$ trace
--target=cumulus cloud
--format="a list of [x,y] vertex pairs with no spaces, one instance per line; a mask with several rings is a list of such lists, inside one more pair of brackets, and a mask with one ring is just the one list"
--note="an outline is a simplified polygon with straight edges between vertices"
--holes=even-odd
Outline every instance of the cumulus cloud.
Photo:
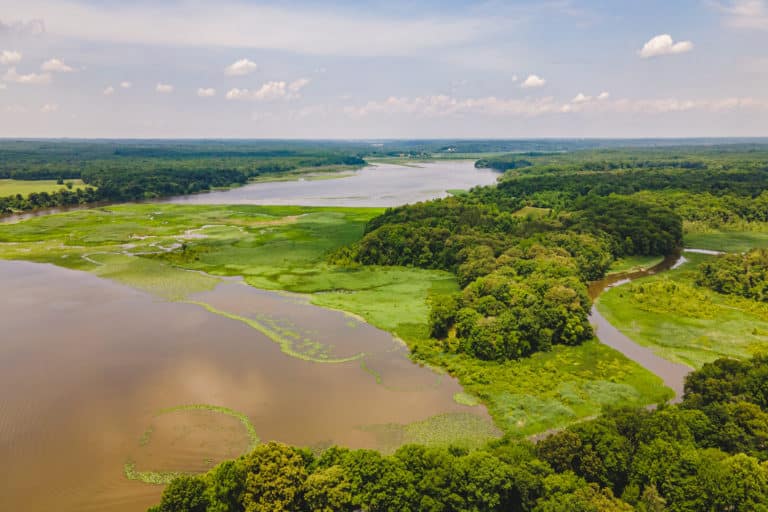
[[662,34],[649,39],[638,53],[643,58],[648,58],[666,55],[680,54],[688,52],[693,49],[693,43],[690,41],[684,41],[674,42],[672,38],[669,34]]
[[156,92],[161,93],[170,93],[174,91],[174,86],[169,84],[162,83],[158,83],[155,88]]
[[604,91],[600,93],[597,98],[599,100],[605,100],[609,98],[610,97],[610,93],[606,91]]
[[522,88],[537,88],[541,87],[545,85],[546,81],[537,75],[531,73],[525,80],[521,85]]
[[49,83],[51,79],[51,75],[48,73],[35,74],[37,73],[24,74],[20,74],[17,72],[15,67],[10,67],[3,76],[3,81],[24,84],[34,84],[36,85]]
[[41,70],[47,72],[51,72],[66,73],[74,71],[73,68],[67,65],[61,60],[56,58],[52,58],[45,62],[41,66]]
[[132,83],[128,81],[123,81],[120,83],[120,87],[124,89],[128,89],[132,87]]
[[217,91],[213,88],[198,88],[197,91],[197,96],[202,97],[211,97],[215,96],[216,92]]
[[114,87],[110,85],[105,88],[102,93],[105,96],[109,96],[113,95],[115,91]]
[[20,52],[7,50],[3,50],[0,54],[0,64],[12,66],[17,64],[22,60],[22,55]]
[[288,85],[288,89],[292,92],[296,93],[305,87],[310,83],[310,80],[305,78],[301,78],[292,82]]
[[584,95],[583,93],[579,93],[573,98],[572,102],[575,103],[583,103],[592,100],[591,96]]
[[262,101],[285,100],[294,99],[299,97],[299,93],[310,81],[304,77],[289,83],[284,81],[270,81],[265,83],[258,89],[254,90],[235,88],[228,91],[226,95],[226,99],[231,100],[249,100]]
[[53,103],[49,103],[42,106],[40,110],[43,113],[53,113],[58,111],[59,110],[59,106],[57,104]]
[[225,74],[229,76],[242,76],[247,75],[255,71],[259,67],[256,63],[247,59],[241,59],[225,67]]

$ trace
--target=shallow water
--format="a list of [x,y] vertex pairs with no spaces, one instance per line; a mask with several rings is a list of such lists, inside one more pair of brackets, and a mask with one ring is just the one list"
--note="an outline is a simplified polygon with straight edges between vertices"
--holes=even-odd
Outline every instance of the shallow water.
[[389,207],[447,196],[447,189],[467,189],[479,185],[494,184],[501,173],[488,169],[475,169],[473,161],[446,161],[440,162],[420,163],[414,167],[390,164],[378,164],[366,167],[348,176],[334,179],[256,183],[233,189],[173,198],[163,201],[181,204],[250,204],[271,205]]
[[256,290],[235,281],[226,281],[216,289],[190,298],[243,317],[269,321],[299,343],[308,339],[328,347],[332,356],[365,354],[361,359],[336,364],[311,362],[286,355],[278,344],[242,322],[211,313],[199,305],[168,302],[85,273],[35,263],[0,261],[0,282],[3,286],[0,330],[0,510],[142,510],[158,500],[162,487],[126,479],[123,464],[133,460],[137,471],[203,471],[224,458],[234,457],[249,447],[249,436],[238,417],[202,410],[158,412],[185,404],[211,404],[244,414],[262,441],[277,440],[299,445],[321,447],[335,442],[352,447],[379,447],[375,433],[358,427],[391,423],[410,423],[445,413],[469,413],[488,420],[486,409],[457,405],[451,397],[462,389],[455,380],[409,362],[404,347],[388,334],[344,314],[311,306],[300,298]]

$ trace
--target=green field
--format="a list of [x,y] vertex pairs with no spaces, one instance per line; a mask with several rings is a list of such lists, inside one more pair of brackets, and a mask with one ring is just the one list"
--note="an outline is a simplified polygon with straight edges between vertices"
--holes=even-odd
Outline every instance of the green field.
[[511,435],[525,435],[560,426],[599,413],[603,405],[659,403],[672,395],[659,378],[596,341],[577,347],[556,346],[551,352],[537,354],[530,358],[502,363],[484,362],[464,356],[445,355],[427,335],[428,296],[459,290],[454,276],[448,272],[400,267],[344,267],[327,264],[327,256],[334,250],[360,238],[366,222],[383,211],[378,209],[240,206],[198,206],[143,204],[84,210],[30,219],[16,224],[0,225],[0,258],[44,262],[90,272],[152,293],[167,300],[185,300],[191,293],[216,287],[220,276],[242,276],[251,286],[306,294],[313,304],[351,312],[407,341],[417,359],[429,365],[445,368],[460,379],[466,391],[484,401],[498,426]]
[[699,233],[690,233],[685,236],[685,246],[691,248],[713,250],[728,252],[744,252],[754,248],[761,248],[768,247],[768,230],[764,231],[710,231]]
[[28,180],[0,179],[0,197],[19,195],[26,196],[32,193],[39,193],[44,192],[48,193],[55,192],[61,189],[67,188],[66,183],[73,183],[72,191],[86,186],[80,179],[65,180],[64,184],[57,184],[57,180]]
[[689,262],[675,270],[637,280],[632,283],[607,290],[599,299],[598,308],[608,321],[636,342],[651,348],[661,357],[697,368],[720,357],[746,358],[755,353],[768,349],[768,305],[736,296],[722,295],[708,289],[696,286],[694,282],[697,265],[713,256],[685,253]]

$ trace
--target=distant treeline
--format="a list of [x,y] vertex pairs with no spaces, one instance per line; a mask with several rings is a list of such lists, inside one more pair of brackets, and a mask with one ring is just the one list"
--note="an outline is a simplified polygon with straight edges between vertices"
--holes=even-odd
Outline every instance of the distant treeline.
[[331,151],[327,148],[316,150],[299,147],[253,147],[239,143],[226,144],[202,142],[195,143],[67,142],[44,141],[12,142],[0,142],[0,177],[21,180],[80,179],[89,187],[80,192],[61,191],[24,197],[16,196],[0,197],[0,214],[14,211],[102,202],[115,202],[147,199],[206,191],[216,187],[226,187],[244,184],[253,177],[305,168],[329,166],[364,166],[366,161],[357,154]]
[[236,460],[224,462],[204,475],[178,477],[164,490],[160,504],[150,512],[340,512],[364,511],[371,512],[479,512],[510,511],[533,512],[640,512],[768,511],[768,378],[768,358],[759,357],[745,363],[723,358],[689,375],[682,404],[654,410],[612,409],[594,420],[583,422],[544,438],[537,444],[507,439],[494,442],[482,449],[470,452],[459,447],[404,446],[388,457],[373,451],[332,447],[318,454],[277,443],[264,444]]

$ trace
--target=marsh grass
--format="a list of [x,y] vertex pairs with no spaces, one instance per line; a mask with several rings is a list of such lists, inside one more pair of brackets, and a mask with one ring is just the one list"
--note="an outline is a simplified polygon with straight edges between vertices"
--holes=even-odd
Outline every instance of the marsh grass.
[[363,431],[373,433],[376,437],[380,450],[384,453],[391,453],[404,444],[418,444],[438,447],[455,446],[471,449],[479,448],[492,439],[499,438],[503,434],[491,423],[480,416],[469,413],[446,413],[430,417],[424,420],[406,424],[398,424],[394,423],[362,426],[357,428]]

